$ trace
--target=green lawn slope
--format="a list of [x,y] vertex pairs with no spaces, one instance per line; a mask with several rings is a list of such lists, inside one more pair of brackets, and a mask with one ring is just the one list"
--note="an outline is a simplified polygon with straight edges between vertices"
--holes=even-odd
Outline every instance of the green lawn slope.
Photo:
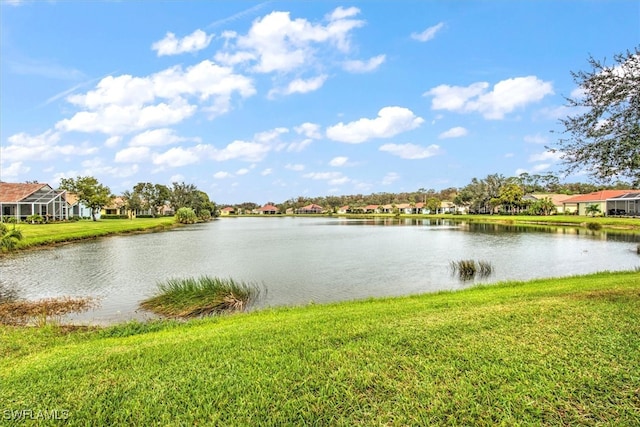
[[100,330],[69,332],[60,327],[28,328],[0,327],[0,415],[6,421],[27,418],[31,424],[59,424],[62,417],[70,425],[277,425],[589,425],[640,426],[640,272],[635,271],[526,282],[512,282],[455,292],[269,310],[189,322],[131,323]]

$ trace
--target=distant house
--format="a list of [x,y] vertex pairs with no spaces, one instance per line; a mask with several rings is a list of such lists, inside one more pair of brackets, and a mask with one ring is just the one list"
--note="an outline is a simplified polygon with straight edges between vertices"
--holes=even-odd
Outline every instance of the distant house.
[[618,215],[625,216],[640,216],[640,191],[634,191],[607,199],[606,210],[607,215],[618,216]]
[[77,194],[66,192],[65,198],[68,204],[68,217],[88,218],[91,217],[91,208],[87,207],[83,203],[79,201]]
[[587,194],[577,195],[569,198],[563,201],[563,208],[565,213],[571,212],[580,215],[587,215],[587,207],[594,205],[598,207],[600,212],[605,215],[608,214],[608,200],[613,199],[630,194],[640,194],[640,190],[604,190],[595,192]]
[[316,204],[311,204],[298,209],[297,208],[297,213],[300,214],[319,214],[323,213],[324,209],[320,206]]
[[552,202],[558,214],[572,213],[570,206],[568,212],[565,211],[565,207],[564,202],[574,196],[562,194],[550,194],[540,193],[538,194],[533,194],[529,195],[535,200],[532,201],[537,201],[545,199],[545,198],[549,198]]
[[273,215],[277,214],[279,210],[278,209],[277,207],[273,205],[268,204],[258,209],[258,213],[262,215]]
[[234,215],[235,213],[235,209],[232,207],[225,207],[220,210],[220,215],[223,216],[227,216]]
[[337,209],[337,213],[340,214],[346,214],[351,212],[351,210],[349,206],[347,205],[340,207]]
[[[113,198],[110,203],[102,208],[99,215],[116,215],[125,216],[125,215],[129,216],[129,213],[126,207],[126,204],[123,198],[118,196]],[[134,215],[133,211],[130,215]]]
[[24,221],[28,216],[35,215],[39,215],[49,220],[59,220],[68,219],[68,204],[65,198],[66,192],[64,191],[55,190],[47,184],[41,183],[12,183],[0,182],[0,203],[1,221],[4,221],[11,217],[18,221]]
[[380,213],[380,206],[378,205],[368,205],[362,208],[364,213]]

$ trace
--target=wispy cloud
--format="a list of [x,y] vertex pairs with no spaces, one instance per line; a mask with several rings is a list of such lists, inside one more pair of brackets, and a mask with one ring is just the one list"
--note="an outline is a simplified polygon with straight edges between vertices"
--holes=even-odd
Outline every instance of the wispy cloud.
[[210,29],[216,27],[235,21],[244,17],[252,14],[258,11],[273,1],[269,0],[237,13],[225,18],[220,19],[215,21],[211,23],[206,27]]
[[444,27],[444,23],[441,22],[436,25],[428,28],[420,33],[412,33],[411,36],[412,39],[422,42],[426,42],[433,39],[438,31],[439,31]]

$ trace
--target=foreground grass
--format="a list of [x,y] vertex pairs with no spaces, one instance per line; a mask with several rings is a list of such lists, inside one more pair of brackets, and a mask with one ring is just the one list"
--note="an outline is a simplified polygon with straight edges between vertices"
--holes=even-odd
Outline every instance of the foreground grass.
[[0,327],[0,401],[8,411],[67,411],[69,425],[494,425],[640,425],[640,275],[639,271],[485,286],[458,292],[272,310],[180,323],[126,324],[103,330],[67,333],[51,327],[36,329]]
[[81,221],[40,224],[33,224],[21,223],[16,226],[23,233],[23,239],[18,242],[17,249],[61,243],[115,234],[166,229],[175,226],[175,217],[160,217],[158,218],[114,219],[94,221],[85,220]]

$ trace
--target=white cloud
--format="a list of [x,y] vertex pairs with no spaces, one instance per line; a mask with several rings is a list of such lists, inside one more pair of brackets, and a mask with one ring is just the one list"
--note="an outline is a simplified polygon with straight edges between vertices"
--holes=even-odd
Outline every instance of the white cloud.
[[237,140],[229,144],[224,149],[218,150],[214,150],[211,155],[211,159],[218,161],[224,161],[233,159],[237,159],[252,162],[257,162],[263,160],[264,158],[271,149],[271,147],[260,143]]
[[308,79],[296,79],[290,82],[286,88],[280,89],[273,89],[268,93],[269,98],[272,98],[279,94],[285,95],[289,95],[297,93],[302,93],[302,94],[310,92],[315,91],[322,87],[328,76],[326,75],[321,75],[316,77]]
[[274,171],[270,168],[266,168],[268,169],[264,169],[261,173],[262,176],[266,176],[272,174],[273,172]]
[[425,42],[433,39],[438,31],[439,31],[444,27],[444,23],[441,22],[437,24],[426,29],[420,33],[412,33],[411,36],[412,39],[422,42]]
[[354,73],[364,73],[373,71],[377,69],[386,59],[386,55],[383,54],[373,57],[366,61],[358,60],[349,60],[344,63],[343,67],[346,71]]
[[117,152],[115,156],[114,161],[120,163],[135,163],[147,160],[150,155],[150,151],[148,147],[140,146],[136,147],[128,147],[121,150]]
[[185,179],[184,175],[180,174],[175,174],[170,177],[168,182],[172,182],[170,183],[177,182],[184,182],[185,180]]
[[213,34],[209,35],[199,29],[181,39],[176,38],[175,33],[168,32],[162,40],[153,43],[152,50],[157,51],[157,56],[174,55],[185,53],[196,52],[205,48],[209,45],[214,36]]
[[217,172],[213,175],[214,179],[224,179],[233,177],[233,175],[225,171],[221,171]]
[[48,130],[40,134],[33,136],[24,132],[12,135],[8,139],[9,145],[0,146],[0,160],[3,162],[38,161],[50,160],[58,157],[62,155],[65,156],[73,155],[78,156],[87,155],[95,153],[98,149],[86,143],[76,144],[59,145],[61,138],[61,134],[52,130]]
[[209,146],[199,146],[186,148],[180,147],[174,147],[163,153],[159,154],[153,154],[152,157],[153,164],[163,167],[167,167],[174,168],[196,163],[200,161],[202,152],[208,151]]
[[382,184],[385,185],[389,185],[396,181],[400,178],[400,175],[394,172],[390,172],[385,175],[382,180]]
[[[109,76],[101,80],[94,89],[82,94],[77,94],[67,97],[67,101],[85,110],[77,113],[69,119],[60,120],[56,125],[56,129],[64,131],[97,132],[119,135],[156,127],[164,127],[178,123],[191,116],[200,108],[213,116],[225,113],[231,108],[231,98],[236,93],[243,98],[251,96],[256,93],[252,80],[239,74],[234,74],[231,68],[218,66],[207,59],[184,70],[179,66],[172,67],[146,77],[134,77],[129,75]],[[193,99],[193,104],[186,101],[186,97]]]
[[476,112],[480,113],[487,119],[503,119],[504,115],[529,104],[541,100],[544,96],[553,94],[552,83],[543,81],[534,76],[507,79],[496,83],[491,91],[487,92],[490,83],[484,82],[477,82],[466,87],[442,85],[436,87],[426,92],[424,96],[433,96],[431,109],[438,110],[442,109],[461,113]]
[[536,135],[527,135],[524,137],[524,141],[529,143],[538,144],[544,144],[548,142],[548,138],[545,137],[539,134],[534,134]]
[[118,146],[122,139],[122,137],[118,136],[112,136],[108,138],[107,139],[104,144],[106,147],[113,148]]
[[337,156],[339,157],[334,157],[329,163],[330,166],[338,167],[347,165],[348,163],[348,157],[342,156]]
[[285,165],[285,168],[294,171],[303,171],[305,168],[305,166],[301,164],[289,164]]
[[467,129],[463,127],[454,127],[450,129],[440,134],[439,134],[438,138],[440,139],[455,138],[461,137],[467,135],[468,133]]
[[135,164],[120,167],[109,164],[105,165],[100,157],[92,159],[81,162],[81,166],[85,169],[78,175],[83,175],[100,176],[107,175],[118,178],[123,178],[132,176],[139,172],[139,166]]
[[242,168],[236,171],[236,175],[241,176],[248,174],[251,171],[247,168]]
[[339,172],[311,172],[313,173],[308,173],[303,175],[304,178],[307,178],[317,180],[327,180],[338,179],[343,177],[343,174]]
[[13,162],[7,166],[3,166],[0,170],[0,178],[3,180],[13,180],[19,176],[27,173],[32,169],[28,166],[24,166],[22,162]]
[[533,154],[529,157],[529,161],[532,162],[549,161],[553,161],[555,162],[561,160],[561,158],[563,154],[562,153],[558,151],[554,152],[550,151],[543,151],[545,152],[534,154]]
[[289,152],[300,152],[310,145],[313,141],[311,138],[309,138],[302,140],[302,141],[289,143],[285,149]]
[[298,126],[293,129],[299,134],[305,135],[306,137],[315,139],[319,139],[323,136],[320,132],[320,125],[308,122],[306,122]]
[[228,52],[223,51],[216,55],[216,60],[220,61],[229,60],[223,64],[237,64],[241,61],[253,62],[252,70],[259,73],[282,72],[289,72],[313,64],[316,60],[317,48],[334,46],[340,52],[348,52],[350,48],[349,38],[352,30],[365,24],[363,20],[351,19],[360,12],[358,8],[350,8],[346,9],[339,7],[326,17],[326,25],[319,23],[312,23],[303,18],[291,19],[289,12],[275,11],[254,21],[247,34],[234,37],[228,37],[225,48]]
[[153,146],[160,146],[173,144],[187,140],[187,138],[177,136],[174,129],[167,128],[162,128],[158,129],[148,130],[142,133],[138,134],[131,138],[129,145],[133,147],[138,146],[144,146],[148,147]]
[[423,159],[437,155],[441,153],[440,147],[437,145],[430,145],[426,147],[413,144],[384,144],[379,149],[380,151],[384,151],[404,159]]
[[337,141],[349,143],[361,143],[373,138],[385,138],[392,137],[400,133],[414,129],[420,126],[424,121],[421,117],[417,117],[412,111],[403,107],[392,106],[382,108],[378,113],[378,117],[374,119],[363,118],[356,121],[345,124],[341,122],[336,125],[329,127],[326,132],[328,138]]

